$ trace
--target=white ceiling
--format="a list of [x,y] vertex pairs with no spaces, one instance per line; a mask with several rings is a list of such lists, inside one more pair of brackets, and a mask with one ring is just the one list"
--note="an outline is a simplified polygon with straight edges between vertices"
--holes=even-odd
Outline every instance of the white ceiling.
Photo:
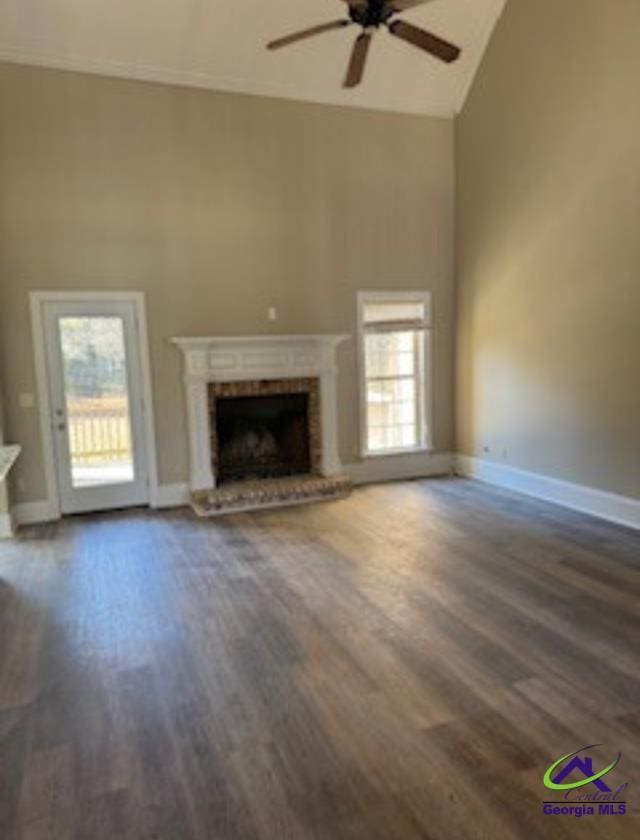
[[345,5],[339,0],[0,0],[0,60],[40,65],[222,90],[404,112],[450,116],[461,108],[494,27],[506,0],[432,0],[403,14],[404,19],[428,29],[463,48],[462,56],[457,63],[447,66],[381,30],[374,36],[363,84],[350,92],[340,88],[353,41],[358,31],[354,26],[322,35],[271,53],[264,48],[269,40],[312,25],[345,17]]

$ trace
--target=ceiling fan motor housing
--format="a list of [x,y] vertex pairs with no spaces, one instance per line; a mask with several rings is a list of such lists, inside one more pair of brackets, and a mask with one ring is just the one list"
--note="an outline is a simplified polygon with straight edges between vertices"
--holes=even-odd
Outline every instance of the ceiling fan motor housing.
[[396,11],[388,0],[369,0],[369,2],[361,4],[359,3],[349,6],[349,15],[354,22],[366,29],[372,27],[376,28],[385,23],[394,15]]

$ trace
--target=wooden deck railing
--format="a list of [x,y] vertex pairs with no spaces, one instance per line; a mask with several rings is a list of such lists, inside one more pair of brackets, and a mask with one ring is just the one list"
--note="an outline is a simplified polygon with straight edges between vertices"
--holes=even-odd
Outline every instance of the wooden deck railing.
[[123,461],[131,456],[131,442],[129,412],[126,399],[106,397],[97,399],[75,399],[69,402],[67,416],[70,446],[73,463],[77,465],[89,465],[97,463]]

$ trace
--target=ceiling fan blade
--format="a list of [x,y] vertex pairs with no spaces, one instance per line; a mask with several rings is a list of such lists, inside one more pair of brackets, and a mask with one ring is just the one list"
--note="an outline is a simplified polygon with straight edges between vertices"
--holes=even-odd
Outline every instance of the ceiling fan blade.
[[372,34],[365,32],[359,35],[354,44],[343,86],[345,88],[352,88],[356,86],[361,82]]
[[459,56],[461,51],[458,47],[426,31],[412,25],[402,20],[395,20],[387,25],[391,34],[423,50],[448,63],[455,61]]
[[351,25],[352,21],[343,19],[343,20],[334,21],[330,23],[318,25],[280,38],[272,41],[267,44],[267,49],[274,50],[313,36],[334,30],[340,29],[345,27]]
[[419,5],[420,5],[433,1],[431,0],[391,0],[391,5],[396,12],[400,12],[405,11]]

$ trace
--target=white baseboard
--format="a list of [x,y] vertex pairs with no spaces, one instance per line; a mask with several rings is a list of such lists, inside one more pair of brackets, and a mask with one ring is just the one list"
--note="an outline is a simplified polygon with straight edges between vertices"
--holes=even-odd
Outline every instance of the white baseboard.
[[[454,469],[457,474],[516,491],[640,530],[640,500],[568,482],[459,454],[443,453],[422,453],[417,455],[383,456],[343,465],[343,471],[356,484],[361,484],[447,475]],[[50,521],[56,519],[47,500],[16,504],[12,510],[15,525],[23,525]],[[159,485],[154,505],[157,509],[179,507],[189,503],[189,490],[187,482]],[[0,536],[6,526],[0,516]]]
[[59,518],[51,506],[48,500],[41,500],[41,501],[17,503],[12,508],[13,519],[16,525],[27,525],[53,521]]
[[[350,477],[354,484],[361,484],[446,475],[451,473],[453,468],[453,457],[451,453],[422,453],[417,455],[406,455],[372,458],[342,466],[341,472]],[[190,491],[187,482],[159,486],[153,507],[158,509],[176,507],[190,504]]]
[[449,453],[421,453],[408,455],[378,456],[365,459],[361,461],[343,465],[343,472],[350,477],[354,484],[363,484],[408,479],[423,478],[447,475],[451,473],[453,466],[453,456]]
[[[453,456],[449,453],[422,453],[418,455],[406,455],[372,458],[342,466],[341,472],[350,477],[354,484],[362,484],[398,480],[438,476],[450,474],[453,468]],[[158,509],[184,506],[190,503],[189,485],[185,483],[159,485],[153,507]]]
[[640,499],[628,497],[582,485],[576,484],[457,453],[455,457],[455,470],[456,474],[478,480],[504,488],[513,490],[581,512],[593,515],[621,525],[640,529]]
[[[17,503],[12,508],[12,514],[14,525],[29,525],[54,521],[60,517],[53,510],[48,500],[39,500],[41,501]],[[166,485],[160,485],[157,490],[156,498],[152,507],[157,508],[169,508],[182,506],[188,503],[189,497],[188,485],[184,482]],[[0,537],[11,536],[10,532],[6,534],[7,525],[0,515]]]
[[158,509],[178,507],[183,506],[189,503],[190,495],[188,484],[186,482],[179,483],[159,485],[157,489],[156,496],[152,507]]
[[[451,473],[453,466],[453,456],[449,453],[422,453],[418,455],[393,456],[374,458],[343,465],[341,472],[349,476],[355,484],[361,484],[446,475]],[[153,507],[159,509],[183,506],[190,503],[190,491],[187,482],[171,484],[159,485]]]
[[13,537],[14,531],[12,516],[8,513],[2,513],[0,516],[0,538],[3,539]]

